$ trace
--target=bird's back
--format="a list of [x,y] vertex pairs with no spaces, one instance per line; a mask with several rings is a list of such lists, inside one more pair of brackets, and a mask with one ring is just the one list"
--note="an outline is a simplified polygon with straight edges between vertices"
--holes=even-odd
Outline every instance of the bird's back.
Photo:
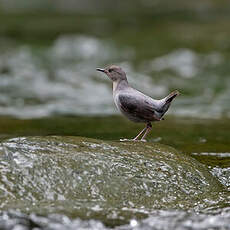
[[148,122],[160,120],[162,116],[162,101],[153,99],[150,97],[131,87],[127,87],[124,89],[115,91],[114,94],[114,100],[116,105],[121,112],[127,117],[131,120],[137,122]]

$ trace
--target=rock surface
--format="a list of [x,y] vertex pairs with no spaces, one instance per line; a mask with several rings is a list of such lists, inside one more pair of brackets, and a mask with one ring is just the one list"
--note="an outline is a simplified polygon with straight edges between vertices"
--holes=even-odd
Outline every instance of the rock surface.
[[80,217],[84,219],[95,218],[111,224],[113,220],[124,222],[133,217],[140,218],[145,217],[156,209],[179,209],[183,210],[194,209],[199,211],[221,202],[218,198],[218,194],[222,192],[222,186],[216,178],[210,174],[207,168],[192,158],[168,146],[154,143],[130,142],[120,142],[104,141],[80,137],[45,136],[47,137],[25,137],[9,139],[2,142],[0,150],[0,196],[1,210],[7,210],[13,207],[27,213],[33,212],[45,215],[49,213],[63,213],[71,217]]

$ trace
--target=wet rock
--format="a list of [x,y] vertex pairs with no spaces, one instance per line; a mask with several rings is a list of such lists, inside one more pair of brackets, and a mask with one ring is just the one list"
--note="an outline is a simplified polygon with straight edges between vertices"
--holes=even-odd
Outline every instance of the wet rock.
[[80,137],[71,137],[50,136],[46,137],[24,137],[5,140],[2,144],[0,150],[0,200],[2,211],[13,207],[27,213],[35,212],[39,214],[62,213],[70,217],[95,218],[107,222],[111,225],[126,222],[132,217],[140,218],[145,217],[156,209],[194,209],[198,211],[206,209],[214,204],[220,205],[219,195],[223,188],[219,182],[204,166],[194,159],[170,147],[156,143],[128,142],[120,142],[104,141]]

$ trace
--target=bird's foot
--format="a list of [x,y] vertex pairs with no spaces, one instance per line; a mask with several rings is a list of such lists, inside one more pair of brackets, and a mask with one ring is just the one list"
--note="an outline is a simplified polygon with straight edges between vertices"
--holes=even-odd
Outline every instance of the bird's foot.
[[133,138],[135,139],[131,139],[131,141],[140,142],[146,142],[146,139],[137,139]]
[[133,141],[133,139],[120,139],[120,142],[131,141]]
[[133,138],[135,139],[120,139],[120,142],[129,142],[133,141],[138,142],[147,142],[146,139],[137,139]]
[[143,142],[147,142],[147,140],[146,139],[142,139],[139,141]]

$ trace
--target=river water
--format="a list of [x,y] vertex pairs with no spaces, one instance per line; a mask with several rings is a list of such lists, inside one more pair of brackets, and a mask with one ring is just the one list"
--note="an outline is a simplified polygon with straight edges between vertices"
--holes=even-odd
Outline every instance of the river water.
[[111,95],[111,82],[103,75],[96,72],[96,67],[102,67],[114,63],[124,68],[130,84],[155,98],[162,98],[174,89],[180,89],[181,97],[176,101],[168,113],[176,115],[203,118],[214,118],[229,117],[230,79],[226,72],[228,65],[229,59],[219,52],[213,51],[206,53],[200,53],[187,48],[176,48],[162,55],[148,59],[140,60],[137,65],[133,60],[138,51],[129,46],[125,47],[108,40],[84,35],[66,35],[58,38],[49,46],[40,50],[28,45],[20,45],[2,52],[0,56],[1,81],[0,86],[1,105],[0,114],[22,118],[36,118],[57,115],[78,115],[85,114],[92,115],[117,114]]

